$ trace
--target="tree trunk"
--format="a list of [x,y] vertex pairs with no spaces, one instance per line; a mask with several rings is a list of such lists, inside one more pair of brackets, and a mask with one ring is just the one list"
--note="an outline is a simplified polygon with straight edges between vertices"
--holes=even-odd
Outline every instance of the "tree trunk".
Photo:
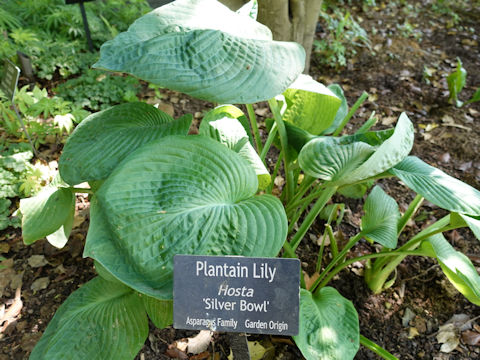
[[[322,0],[258,0],[259,6],[258,21],[264,24],[270,28],[273,34],[274,40],[289,41],[294,41],[299,43],[305,48],[306,54],[306,61],[304,73],[308,73],[313,42],[316,26],[321,8]],[[249,0],[219,0],[223,3],[228,6],[233,10],[240,8],[245,3]]]

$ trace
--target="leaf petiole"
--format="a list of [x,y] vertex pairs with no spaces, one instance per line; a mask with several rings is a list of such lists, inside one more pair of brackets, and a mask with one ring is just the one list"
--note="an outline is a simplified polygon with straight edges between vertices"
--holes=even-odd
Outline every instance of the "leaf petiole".
[[253,132],[254,137],[257,149],[258,154],[262,153],[263,148],[262,146],[261,137],[259,132],[258,125],[255,113],[252,104],[246,104],[247,111],[250,121]]

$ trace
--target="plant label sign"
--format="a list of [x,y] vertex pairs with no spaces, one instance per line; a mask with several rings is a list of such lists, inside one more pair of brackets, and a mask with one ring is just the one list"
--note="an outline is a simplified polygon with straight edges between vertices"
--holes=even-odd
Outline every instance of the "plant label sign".
[[178,329],[187,329],[284,335],[297,335],[299,324],[299,286],[300,264],[299,259],[259,258],[232,256],[211,256],[177,255],[174,258],[174,327]]
[[19,78],[20,70],[17,66],[7,59],[6,58],[4,65],[4,73],[1,79],[0,84],[0,90],[5,93],[9,100],[13,101],[15,92]]

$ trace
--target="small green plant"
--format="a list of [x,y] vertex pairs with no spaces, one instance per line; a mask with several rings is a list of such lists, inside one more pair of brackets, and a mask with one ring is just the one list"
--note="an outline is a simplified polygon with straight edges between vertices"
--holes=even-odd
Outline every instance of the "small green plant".
[[[148,316],[158,328],[172,323],[172,300],[173,258],[174,254],[273,256],[296,257],[296,249],[321,214],[326,219],[324,240],[330,239],[331,260],[323,265],[326,242],[322,240],[317,263],[318,279],[308,287],[301,275],[299,334],[293,339],[306,359],[353,359],[361,344],[387,359],[396,358],[360,334],[358,315],[352,303],[328,284],[335,276],[354,262],[367,261],[365,280],[375,293],[391,285],[390,275],[406,256],[428,256],[437,260],[448,279],[469,301],[480,305],[480,278],[469,258],[453,248],[441,233],[467,226],[480,238],[480,191],[409,155],[414,141],[414,126],[404,113],[393,130],[370,131],[376,120],[373,116],[354,134],[340,136],[347,123],[368,94],[364,94],[350,109],[339,85],[327,87],[301,74],[306,56],[299,44],[274,42],[268,29],[247,16],[232,12],[218,2],[206,0],[178,0],[138,19],[128,30],[102,46],[101,57],[94,67],[129,73],[147,81],[212,102],[246,104],[253,136],[244,113],[233,105],[222,105],[206,113],[199,127],[199,135],[187,135],[193,117],[189,114],[176,120],[152,106],[139,102],[121,104],[87,117],[69,137],[59,161],[60,179],[45,187],[36,197],[21,200],[23,242],[30,244],[46,236],[54,246],[64,246],[72,227],[76,191],[90,194],[90,226],[83,255],[94,259],[98,276],[73,293],[59,309],[31,354],[31,359],[133,359],[148,336]],[[343,205],[332,202],[337,192],[366,195],[360,231],[342,247],[333,230],[341,222]],[[398,240],[425,198],[450,213],[398,246]],[[375,182],[384,178],[398,178],[417,195],[403,215],[395,201]],[[267,141],[261,141],[252,103],[267,100],[273,115]],[[360,257],[351,257],[350,250],[362,239],[382,249]],[[273,175],[265,167],[265,156],[273,143],[281,150]],[[285,182],[279,197],[274,196],[271,183],[283,162]],[[178,46],[170,46],[173,35]]]
[[335,5],[330,5],[331,11],[326,8],[320,13],[320,17],[325,27],[326,33],[326,37],[320,40],[314,39],[314,51],[318,54],[317,59],[320,63],[328,65],[336,68],[345,66],[348,58],[356,54],[356,48],[361,47],[366,47],[370,48],[370,42],[366,32],[351,16],[349,12],[344,13]]
[[37,194],[41,187],[51,180],[50,178],[52,171],[46,166],[38,162],[34,165],[29,161],[33,158],[33,154],[28,144],[24,143],[11,143],[6,139],[2,139],[0,147],[0,231],[10,226],[16,228],[21,225],[21,219],[13,215],[12,200],[10,199],[29,197]]
[[412,37],[416,40],[420,41],[422,37],[422,34],[420,30],[416,29],[416,27],[407,20],[405,20],[403,24],[399,24],[398,23],[397,28],[402,36],[406,38]]
[[[25,123],[27,130],[32,137],[35,147],[45,144],[48,136],[62,136],[71,132],[74,124],[79,122],[90,113],[59,97],[50,97],[45,89],[41,89],[36,86],[30,91],[28,86],[24,86],[15,94],[15,102],[19,110],[25,118]],[[25,135],[22,130],[16,114],[12,109],[10,101],[0,94],[0,126],[4,129],[6,133],[13,136],[24,140]]]
[[34,164],[29,161],[34,157],[30,147],[27,143],[10,143],[7,138],[0,146],[1,153],[0,158],[0,197],[5,198],[28,197],[37,194],[41,188],[51,181],[54,164],[50,166],[38,161]]
[[449,16],[451,20],[450,21],[449,27],[453,27],[455,25],[460,21],[460,17],[454,9],[455,5],[459,5],[463,6],[466,2],[462,0],[463,1],[441,0],[436,0],[432,2],[432,9],[436,12],[440,14]]
[[0,30],[11,30],[19,28],[21,26],[21,22],[19,18],[12,13],[7,10],[2,6],[0,6]]
[[[81,73],[93,62],[96,55],[86,51],[84,28],[81,14],[77,6],[66,5],[64,0],[3,0],[0,6],[0,32],[4,35],[0,37],[0,58],[8,58],[12,60],[16,57],[16,51],[20,50],[31,58],[35,76],[41,79],[51,80],[59,75],[64,78]],[[148,11],[149,7],[145,1],[139,0],[130,0],[126,7],[124,0],[114,0],[105,2],[86,3],[85,6],[93,40],[96,47],[115,36],[119,32],[125,30],[132,21]]]
[[140,84],[138,80],[132,77],[116,76],[107,76],[104,72],[96,70],[89,69],[80,76],[76,78],[68,80],[56,88],[55,92],[62,97],[75,103],[77,106],[91,110],[102,110],[117,104],[127,101],[138,101],[137,94],[139,90]]
[[464,103],[464,102],[459,100],[458,96],[463,89],[466,83],[467,73],[460,59],[458,57],[456,70],[450,74],[447,78],[448,89],[450,94],[448,100],[453,103],[458,107],[462,107],[463,105],[475,102],[480,101],[480,86],[476,91],[472,97]]

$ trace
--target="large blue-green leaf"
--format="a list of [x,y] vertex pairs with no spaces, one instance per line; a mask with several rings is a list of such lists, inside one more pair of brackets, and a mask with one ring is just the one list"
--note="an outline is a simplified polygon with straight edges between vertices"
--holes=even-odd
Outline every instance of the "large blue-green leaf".
[[410,151],[413,145],[414,130],[412,124],[406,115],[402,114],[393,132],[387,131],[373,132],[357,135],[337,138],[327,137],[317,137],[307,143],[302,149],[299,155],[299,165],[309,175],[328,181],[333,185],[340,186],[360,182],[376,175],[383,173],[404,159]]
[[62,178],[68,183],[73,185],[88,181],[105,179],[119,163],[129,154],[142,145],[164,136],[177,134],[187,135],[192,118],[190,114],[175,120],[167,114],[150,105],[139,102],[134,102],[115,106],[103,111],[90,115],[79,125],[68,139],[59,161],[59,168]]
[[[146,311],[149,317],[155,325],[156,327],[161,329],[172,324],[173,322],[173,300],[159,300],[143,294],[138,294],[141,298]],[[96,271],[103,280],[111,282],[120,283],[118,279],[113,276],[106,268],[97,261],[94,261]]]
[[144,306],[138,294],[122,284],[117,282],[110,282],[98,277],[85,284],[71,295],[60,307],[51,321],[42,337],[30,355],[30,360],[89,360],[93,359],[112,360],[132,360],[143,345],[148,335],[148,322]]
[[310,141],[304,146],[299,155],[299,163],[301,168],[309,175],[326,181],[335,182],[339,182],[346,178],[372,155],[376,148],[364,142],[357,142],[346,144],[340,144],[337,139],[329,137],[319,137]]
[[405,113],[402,113],[399,118],[393,134],[379,145],[375,152],[367,160],[340,183],[341,185],[359,181],[382,173],[388,170],[401,161],[409,154],[413,146],[414,136],[414,130],[413,125]]
[[309,76],[301,74],[295,81],[283,94],[287,103],[287,108],[283,116],[284,121],[291,123],[312,134],[318,135],[331,126],[335,118],[337,112],[341,104],[341,100],[335,94],[322,84],[314,80]]
[[[38,240],[55,233],[64,229],[64,236],[69,232],[68,228],[71,227],[71,223],[75,208],[75,196],[71,189],[48,186],[34,197],[23,199],[20,202],[20,211],[22,215],[22,234],[24,243],[28,245]],[[52,237],[53,246],[63,247],[62,241],[56,242],[56,235],[61,236],[59,233]]]
[[379,186],[375,186],[368,196],[364,206],[365,215],[362,218],[362,233],[367,239],[380,244],[391,249],[395,248],[397,244],[397,233],[398,221],[400,218],[400,213],[396,201],[385,193]]
[[[141,298],[146,311],[149,317],[155,325],[156,327],[161,329],[172,324],[173,322],[173,300],[159,300],[143,294],[138,294]],[[94,261],[96,271],[103,280],[111,282],[120,283],[118,279],[113,276],[106,268],[97,261]]]
[[325,287],[313,294],[301,288],[300,298],[299,334],[294,339],[302,354],[307,360],[346,360],[353,359],[359,348],[359,326],[358,315],[352,303],[339,294],[338,291],[330,287]]
[[156,9],[133,23],[128,30],[102,46],[100,59],[93,67],[129,73],[147,81],[209,101],[220,103],[252,103],[269,99],[281,93],[294,81],[304,68],[305,52],[299,44],[273,41],[271,32],[267,27],[244,15],[235,13],[217,1],[213,0],[178,0],[172,3]]
[[254,148],[250,142],[249,137],[244,127],[237,118],[244,116],[243,112],[239,109],[230,105],[226,105],[215,108],[205,115],[199,128],[199,133],[203,135],[208,136],[218,141],[236,152],[246,160],[253,168],[258,177],[259,189],[263,190],[271,183],[271,176]]
[[443,271],[449,280],[459,292],[463,294],[468,300],[475,304],[480,306],[480,277],[477,271],[468,257],[453,248],[442,234],[437,234],[422,242],[422,249],[437,259]]
[[84,254],[95,259],[117,278],[138,291],[160,299],[171,299],[173,258],[175,254],[235,255],[275,257],[286,239],[287,224],[284,208],[277,198],[267,195],[255,196],[258,186],[257,177],[252,167],[239,155],[216,141],[202,136],[170,136],[146,145],[139,149],[118,166],[101,187],[91,205],[91,222]]
[[449,211],[476,216],[480,216],[480,191],[448,175],[442,171],[425,163],[416,157],[409,156],[389,171],[393,174],[398,177],[410,188],[434,204]]

